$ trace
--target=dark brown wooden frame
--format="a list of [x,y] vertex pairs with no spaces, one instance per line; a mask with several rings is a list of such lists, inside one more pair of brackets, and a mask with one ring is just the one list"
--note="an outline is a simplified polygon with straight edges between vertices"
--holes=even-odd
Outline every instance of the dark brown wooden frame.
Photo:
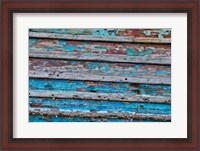
[[[199,11],[199,0],[133,0],[121,1],[123,0],[108,1],[100,0],[102,1],[82,0],[75,1],[67,0],[69,1],[53,0],[36,0],[32,1],[24,0],[3,0],[1,3],[2,12],[1,19],[1,75],[1,85],[0,89],[1,95],[1,111],[0,109],[1,117],[1,150],[45,150],[43,149],[63,150],[130,150],[191,150],[195,151],[200,150],[200,141],[199,137],[200,133],[200,125],[199,120],[200,110],[198,110],[199,104],[199,81],[198,77],[199,73],[199,39],[198,35],[199,31],[198,27],[200,14]],[[28,139],[20,138],[13,138],[13,127],[14,127],[12,119],[13,97],[13,75],[13,44],[12,46],[13,38],[13,22],[12,24],[13,13],[32,13],[30,12],[38,13],[43,12],[47,13],[54,12],[99,12],[97,13],[106,12],[106,13],[113,12],[124,12],[161,13],[187,13],[188,17],[188,63],[188,99],[187,97],[188,105],[188,137],[184,139],[182,138],[172,138],[166,139],[162,138],[156,139],[149,138],[135,139],[130,138],[128,139],[113,139],[115,138],[103,139],[69,139],[71,138],[63,139],[42,139],[40,138],[36,139],[26,138]]]

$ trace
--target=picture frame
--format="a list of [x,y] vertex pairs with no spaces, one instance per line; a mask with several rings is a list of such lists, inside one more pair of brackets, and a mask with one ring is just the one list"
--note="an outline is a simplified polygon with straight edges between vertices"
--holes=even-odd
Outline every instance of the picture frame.
[[[199,119],[200,111],[198,110],[199,104],[199,50],[199,35],[198,37],[199,29],[199,1],[195,0],[157,1],[159,0],[128,1],[94,1],[86,0],[73,2],[73,1],[59,1],[49,0],[39,1],[17,0],[19,1],[10,0],[10,1],[1,1],[2,8],[1,23],[1,150],[43,150],[47,149],[56,150],[132,150],[193,150],[195,151],[200,150],[199,133],[200,128]],[[13,65],[13,41],[14,37],[13,32],[15,29],[13,26],[13,13],[187,13],[187,90],[187,138],[13,138],[13,129],[16,125],[13,124],[13,92],[15,91],[13,88],[13,82],[15,78],[13,75],[14,66]]]

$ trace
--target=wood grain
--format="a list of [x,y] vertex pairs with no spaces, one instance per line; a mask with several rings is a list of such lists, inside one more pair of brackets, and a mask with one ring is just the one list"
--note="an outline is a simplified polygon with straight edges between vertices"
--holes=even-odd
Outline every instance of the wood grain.
[[98,100],[112,100],[116,101],[135,102],[141,102],[160,103],[171,103],[171,98],[167,97],[159,96],[141,95],[126,95],[119,93],[109,93],[111,94],[106,93],[102,93],[84,92],[78,92],[60,91],[46,91],[39,90],[41,91],[35,90],[29,90],[29,96],[32,97],[41,97],[60,98],[68,98],[79,99]]
[[44,38],[61,39],[72,40],[76,40],[93,41],[100,41],[117,42],[121,42],[138,43],[171,43],[171,39],[169,38],[144,38],[129,36],[123,37],[125,36],[102,36],[84,35],[79,35],[65,34],[55,33],[33,32],[29,32],[29,37]]
[[56,59],[77,60],[81,60],[92,61],[92,60],[108,62],[117,62],[132,63],[136,63],[155,64],[159,64],[170,65],[171,63],[171,57],[167,56],[167,57],[154,56],[156,57],[146,56],[128,56],[124,55],[106,54],[101,54],[95,53],[91,54],[79,52],[69,52],[51,51],[39,51],[35,49],[29,51],[29,57],[36,58]]
[[79,117],[100,118],[115,118],[130,119],[130,121],[133,120],[148,120],[165,121],[169,121],[171,120],[171,116],[170,115],[158,114],[153,114],[135,113],[101,113],[81,112],[68,112],[56,111],[50,110],[52,111],[39,110],[41,111],[35,110],[29,110],[29,114],[32,115],[32,114],[41,115],[52,115],[64,117],[68,117],[75,116]]

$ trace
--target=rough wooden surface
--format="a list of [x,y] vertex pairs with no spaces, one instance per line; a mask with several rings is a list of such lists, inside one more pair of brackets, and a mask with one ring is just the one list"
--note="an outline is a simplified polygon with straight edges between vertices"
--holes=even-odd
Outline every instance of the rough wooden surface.
[[83,80],[106,81],[126,82],[137,83],[170,84],[171,82],[171,70],[170,66],[147,65],[139,64],[114,63],[95,62],[81,61],[50,60],[51,59],[35,59],[29,58],[29,76],[36,78],[53,78],[60,79]]
[[39,32],[41,33],[35,32],[29,32],[29,37],[44,38],[60,39],[73,40],[77,40],[94,41],[99,41],[116,42],[121,42],[138,43],[171,43],[171,39],[169,38],[143,38],[131,36],[125,36],[127,37],[121,36],[105,36],[81,35],[64,34],[56,33],[47,33]]
[[63,29],[50,29],[52,28],[44,29],[33,28],[29,30],[33,32],[55,33],[67,34],[78,35],[88,35],[105,36],[125,36],[123,37],[130,36],[138,37],[145,38],[143,37],[160,38],[171,38],[171,29],[162,28],[160,29],[113,29],[93,28],[94,29],[90,28],[80,29],[81,28]]
[[30,29],[29,34],[29,121],[32,122],[118,122],[157,121],[171,121],[171,29]]
[[98,113],[86,112],[82,112],[76,111],[78,112],[59,111],[52,111],[39,110],[41,111],[35,110],[29,110],[29,114],[43,115],[47,115],[47,117],[45,117],[50,119],[51,114],[52,115],[64,117],[69,117],[74,116],[78,117],[95,118],[113,118],[124,119],[135,120],[148,120],[165,121],[169,121],[171,120],[171,116],[169,115],[157,114],[153,114],[135,113]]
[[165,57],[155,56],[128,56],[124,55],[108,54],[99,54],[95,53],[91,54],[79,52],[69,52],[51,51],[39,51],[36,49],[29,51],[29,56],[33,58],[38,58],[57,59],[63,59],[74,60],[80,60],[93,61],[91,60],[110,62],[117,62],[134,63],[138,63],[157,64],[163,64],[170,65],[171,61],[171,59],[169,56]]
[[114,100],[118,101],[135,102],[143,102],[160,103],[171,103],[171,98],[160,96],[141,95],[126,95],[119,93],[115,93],[111,94],[107,93],[102,93],[84,92],[75,92],[57,91],[46,91],[30,90],[29,92],[29,96],[32,97],[42,97],[59,98],[67,98],[80,99],[97,100]]
[[171,87],[170,85],[166,85],[140,84],[133,83],[115,82],[109,82],[91,81],[71,80],[50,79],[30,79],[29,82],[29,86],[30,90],[47,91],[56,91],[77,92],[85,92],[102,93],[106,93],[111,94],[120,93],[126,95],[142,95],[159,96],[168,97],[168,99],[171,95]]
[[95,100],[79,99],[59,98],[52,98],[34,97],[30,97],[29,104],[31,109],[38,109],[43,110],[41,109],[52,110],[74,111],[89,112],[104,112],[102,113],[113,112],[117,113],[120,112],[137,112],[142,113],[161,114],[169,114],[171,113],[170,104],[162,103],[157,104],[155,103],[135,102],[118,101],[114,100]]

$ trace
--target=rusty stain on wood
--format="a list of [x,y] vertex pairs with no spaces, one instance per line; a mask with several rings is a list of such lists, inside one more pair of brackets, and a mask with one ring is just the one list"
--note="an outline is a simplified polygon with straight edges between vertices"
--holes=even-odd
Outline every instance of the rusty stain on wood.
[[90,121],[98,121],[102,122],[119,121],[171,121],[171,29],[30,29],[29,32],[29,115],[29,121],[44,122],[61,121],[59,122]]

